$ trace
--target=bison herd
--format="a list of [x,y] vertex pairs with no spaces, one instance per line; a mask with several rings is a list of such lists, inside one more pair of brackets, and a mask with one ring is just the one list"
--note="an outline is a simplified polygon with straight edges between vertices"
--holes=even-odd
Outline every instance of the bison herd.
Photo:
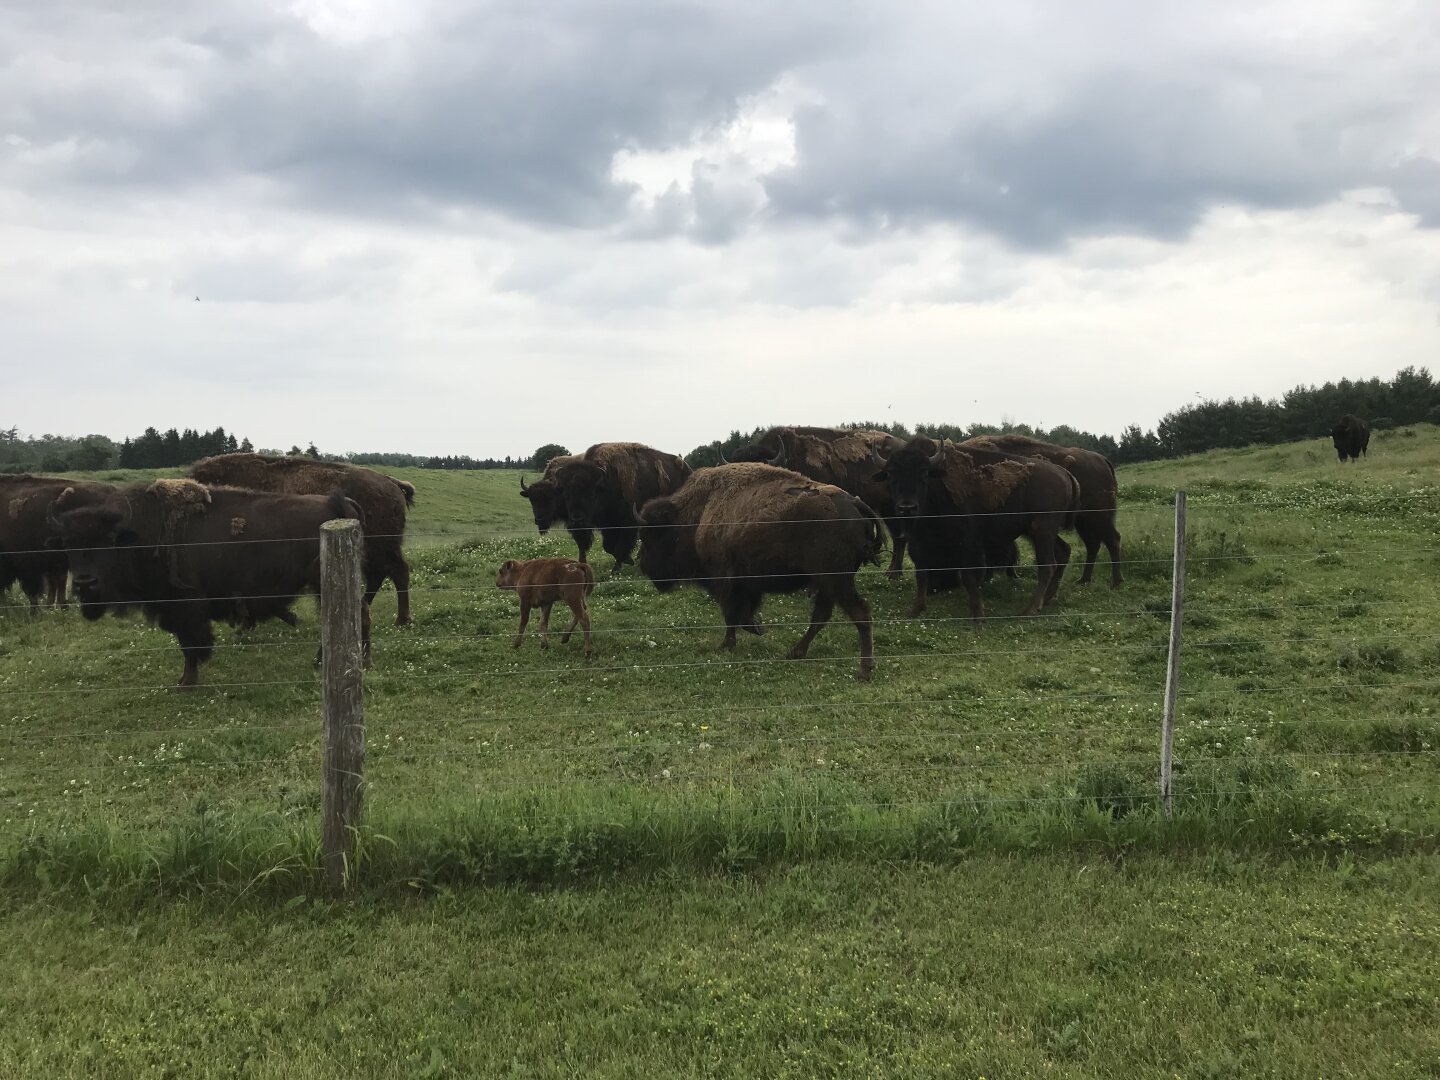
[[[995,572],[1014,576],[1020,538],[1033,549],[1037,581],[1024,613],[1036,614],[1055,599],[1072,552],[1062,533],[1073,532],[1086,547],[1081,583],[1090,582],[1101,546],[1108,552],[1113,588],[1122,583],[1115,470],[1102,454],[1014,435],[986,436],[957,443],[860,430],[786,426],[772,429],[719,465],[694,469],[682,458],[636,443],[600,443],[577,455],[552,458],[539,480],[519,483],[540,533],[562,524],[576,542],[578,559],[507,560],[495,584],[516,591],[522,610],[518,648],[532,607],[541,608],[542,645],[547,645],[550,606],[564,602],[574,618],[562,641],[579,625],[591,656],[588,597],[596,581],[587,559],[596,531],[617,572],[634,561],[661,593],[695,584],[716,600],[725,621],[724,648],[734,647],[737,632],[764,633],[759,609],[766,594],[805,590],[813,597],[809,626],[787,655],[801,659],[838,604],[859,632],[859,678],[868,679],[874,667],[871,608],[856,586],[856,573],[891,541],[890,577],[901,574],[906,552],[915,568],[911,617],[922,614],[932,592],[963,587],[972,619],[983,619],[980,585]],[[185,658],[180,688],[193,687],[214,646],[215,620],[246,628],[273,617],[294,624],[291,607],[301,594],[319,589],[319,525],[332,518],[358,518],[364,530],[364,637],[368,657],[370,603],[387,578],[397,590],[397,625],[410,623],[409,569],[402,550],[407,511],[416,496],[412,485],[359,466],[239,452],[199,461],[185,478],[124,486],[33,476],[0,477],[0,589],[18,581],[34,609],[43,596],[63,604],[67,574],[85,619],[134,608],[175,636]],[[1369,429],[1349,415],[1332,432],[1341,460],[1365,453]]]

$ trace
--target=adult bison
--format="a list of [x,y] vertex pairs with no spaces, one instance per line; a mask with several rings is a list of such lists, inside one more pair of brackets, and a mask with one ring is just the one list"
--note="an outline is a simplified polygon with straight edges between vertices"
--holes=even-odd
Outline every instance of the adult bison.
[[557,455],[549,460],[541,478],[532,484],[527,485],[523,473],[520,479],[520,496],[530,502],[533,519],[540,534],[545,535],[553,525],[565,523],[565,511],[563,499],[554,481],[554,473],[564,465],[580,461],[581,455]]
[[[188,689],[198,684],[199,665],[211,658],[214,640],[211,622],[218,619],[242,625],[284,613],[301,593],[319,589],[319,533],[325,520],[360,517],[356,504],[336,490],[327,496],[281,494],[202,485],[192,480],[164,480],[119,489],[100,499],[67,489],[51,505],[50,520],[69,559],[82,616],[93,621],[108,611],[140,607],[147,619],[175,636],[185,659],[179,689]],[[362,606],[362,636],[369,654],[369,610]]]
[[1370,428],[1364,421],[1352,414],[1346,414],[1333,427],[1330,434],[1339,459],[1342,463],[1348,460],[1358,461],[1361,456],[1367,454],[1370,435]]
[[790,469],[817,481],[835,485],[859,498],[881,515],[892,537],[892,555],[885,575],[894,578],[902,573],[906,547],[905,522],[894,516],[887,487],[875,479],[874,455],[886,456],[904,444],[903,440],[885,431],[793,426],[770,428],[754,443],[739,448],[730,456],[734,462],[760,462]]
[[855,588],[855,574],[862,563],[874,560],[884,544],[880,519],[864,502],[835,486],[814,482],[791,471],[760,463],[737,463],[699,470],[674,494],[649,500],[637,517],[644,528],[639,567],[662,593],[689,581],[705,589],[720,605],[727,627],[722,647],[734,648],[737,628],[760,634],[759,609],[764,594],[809,589],[815,594],[809,628],[788,654],[791,659],[803,658],[816,635],[826,625],[837,602],[858,629],[860,648],[859,679],[869,679],[874,665],[870,607]]
[[413,485],[363,467],[299,457],[273,456],[254,453],[233,453],[202,459],[191,467],[190,476],[203,484],[229,486],[283,494],[326,495],[336,490],[359,505],[364,523],[366,572],[364,601],[368,607],[387,577],[394,581],[397,595],[396,626],[410,624],[409,569],[402,550],[407,508],[413,505],[415,490]]
[[53,606],[64,606],[69,562],[64,552],[47,548],[46,543],[56,534],[46,520],[50,505],[67,487],[99,497],[114,490],[110,485],[57,478],[26,475],[0,476],[0,593],[17,581],[29,601],[32,614],[37,612],[43,596]]
[[978,621],[984,616],[979,590],[986,567],[1007,565],[1013,559],[1014,541],[1024,535],[1034,549],[1038,573],[1037,588],[1024,614],[1035,614],[1055,598],[1071,549],[1058,532],[1072,526],[1080,501],[1079,484],[1068,471],[1041,458],[1023,458],[980,447],[941,443],[937,449],[924,437],[913,439],[886,458],[877,457],[878,477],[889,486],[897,515],[908,518],[912,558],[916,566],[916,591],[910,614],[915,617],[925,610],[929,568],[957,567],[967,592],[971,617]]
[[579,460],[564,463],[553,473],[553,482],[562,499],[567,529],[576,540],[580,561],[585,563],[595,530],[600,531],[603,549],[615,558],[615,572],[631,561],[638,535],[632,509],[648,500],[675,492],[692,473],[684,459],[634,442],[597,443],[586,450]]
[[1063,468],[1076,478],[1080,491],[1080,506],[1075,518],[1075,529],[1086,548],[1085,566],[1078,583],[1087,584],[1091,581],[1099,550],[1103,543],[1109,556],[1112,572],[1112,588],[1118,588],[1123,582],[1120,560],[1120,536],[1115,524],[1118,505],[1118,487],[1113,465],[1103,454],[1077,447],[1064,447],[1017,434],[983,436],[965,441],[960,446],[987,449],[1022,457],[1039,457]]

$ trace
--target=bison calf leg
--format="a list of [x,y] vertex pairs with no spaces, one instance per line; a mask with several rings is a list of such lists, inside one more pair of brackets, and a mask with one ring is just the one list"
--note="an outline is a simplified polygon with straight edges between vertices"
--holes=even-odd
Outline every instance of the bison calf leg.
[[585,658],[588,659],[592,656],[591,625],[587,606],[582,596],[578,601],[568,601],[573,617],[571,625],[564,633],[561,638],[562,644],[567,642],[578,624],[582,628]]
[[801,638],[792,646],[787,655],[790,660],[802,659],[807,655],[810,644],[831,618],[834,606],[834,598],[828,588],[822,588],[815,594],[809,626]]
[[541,617],[540,623],[541,641],[541,650],[548,650],[549,646],[548,629],[549,631],[549,621],[553,602],[547,602],[540,605]]
[[531,604],[527,598],[522,594],[520,601],[521,608],[520,613],[520,620],[513,646],[515,649],[521,647],[530,615]]

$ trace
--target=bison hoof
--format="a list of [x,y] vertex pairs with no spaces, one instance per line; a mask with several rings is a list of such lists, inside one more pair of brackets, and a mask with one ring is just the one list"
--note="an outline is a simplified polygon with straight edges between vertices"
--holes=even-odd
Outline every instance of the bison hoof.
[[748,624],[742,627],[746,632],[756,636],[763,636],[765,632],[764,626],[758,622],[753,624]]
[[182,682],[173,687],[173,692],[178,693],[189,693],[194,691],[197,687],[197,683],[190,683]]
[[398,628],[411,628],[414,624],[413,619],[408,617],[402,619],[402,618],[397,617],[394,625]]
[[808,646],[804,646],[797,644],[789,649],[787,653],[787,659],[794,660],[800,660],[805,658],[808,652]]
[[870,681],[873,673],[873,664],[862,664],[857,673],[857,679],[860,681]]
[[517,649],[521,647],[524,638],[518,638],[514,640],[512,647]]

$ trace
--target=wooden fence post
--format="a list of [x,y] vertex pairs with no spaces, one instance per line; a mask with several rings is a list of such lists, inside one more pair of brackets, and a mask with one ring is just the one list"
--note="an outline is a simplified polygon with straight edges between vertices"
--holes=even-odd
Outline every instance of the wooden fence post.
[[331,520],[321,526],[321,631],[324,727],[322,853],[327,877],[332,887],[342,889],[348,884],[353,866],[355,830],[362,812],[364,751],[362,615],[361,528],[356,520]]
[[1186,492],[1178,489],[1175,496],[1175,519],[1171,619],[1161,747],[1160,789],[1165,815],[1169,820],[1172,816],[1172,753],[1177,704],[1182,639],[1186,532]]

